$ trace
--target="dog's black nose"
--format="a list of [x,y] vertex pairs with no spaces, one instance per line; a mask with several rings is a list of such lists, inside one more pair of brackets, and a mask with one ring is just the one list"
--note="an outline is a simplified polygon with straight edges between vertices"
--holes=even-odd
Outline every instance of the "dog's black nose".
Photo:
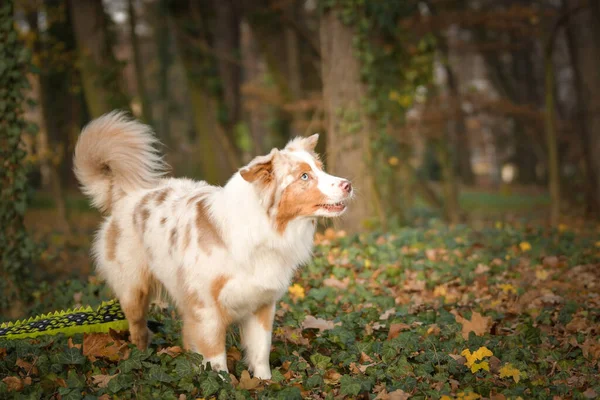
[[347,193],[350,193],[352,190],[352,186],[350,181],[346,180],[345,180],[340,183],[340,187]]

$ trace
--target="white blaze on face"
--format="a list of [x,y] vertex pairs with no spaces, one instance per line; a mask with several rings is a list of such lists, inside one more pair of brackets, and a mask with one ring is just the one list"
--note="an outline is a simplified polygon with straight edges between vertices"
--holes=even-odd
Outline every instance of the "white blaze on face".
[[328,217],[341,215],[346,209],[344,202],[353,196],[353,190],[348,191],[343,188],[343,183],[350,183],[346,179],[334,176],[327,173],[317,166],[314,158],[310,153],[303,151],[289,153],[297,159],[310,165],[313,173],[317,180],[317,188],[327,200],[323,206],[316,211],[315,216],[321,216]]

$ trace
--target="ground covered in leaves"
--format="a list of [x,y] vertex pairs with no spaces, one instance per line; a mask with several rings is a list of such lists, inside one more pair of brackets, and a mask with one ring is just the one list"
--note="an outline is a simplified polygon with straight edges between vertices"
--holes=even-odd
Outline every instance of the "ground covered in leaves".
[[[394,399],[420,398],[469,399],[596,398],[600,393],[600,239],[597,228],[561,226],[556,232],[532,227],[501,224],[476,231],[463,227],[451,228],[431,224],[426,228],[401,230],[388,234],[367,234],[351,237],[331,231],[319,236],[314,261],[298,273],[293,285],[278,307],[271,358],[273,379],[265,382],[249,377],[239,349],[239,336],[235,330],[227,335],[230,375],[221,377],[215,372],[198,369],[199,356],[181,351],[180,324],[173,309],[153,309],[152,319],[163,324],[148,351],[139,351],[129,345],[121,333],[47,337],[28,340],[0,341],[0,398],[110,399],[131,398],[183,399],[214,398],[336,399],[345,398]],[[95,305],[111,297],[107,289],[93,277],[84,282],[73,280],[36,291],[37,302],[29,312],[37,313],[81,305]]]

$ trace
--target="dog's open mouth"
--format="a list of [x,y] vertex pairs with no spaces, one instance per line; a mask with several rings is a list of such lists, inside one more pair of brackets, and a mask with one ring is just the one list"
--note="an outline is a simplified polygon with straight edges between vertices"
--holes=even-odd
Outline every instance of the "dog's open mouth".
[[343,211],[346,207],[346,205],[341,202],[336,202],[338,203],[326,204],[318,204],[318,207],[330,212],[339,212]]

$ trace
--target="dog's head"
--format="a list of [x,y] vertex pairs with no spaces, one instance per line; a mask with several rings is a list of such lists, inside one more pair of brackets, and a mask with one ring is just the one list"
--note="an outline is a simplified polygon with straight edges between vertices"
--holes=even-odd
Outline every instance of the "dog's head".
[[295,218],[308,217],[336,217],[342,215],[347,209],[347,201],[352,198],[354,192],[350,181],[327,174],[323,169],[323,165],[315,151],[318,138],[318,133],[307,138],[299,137],[289,142],[283,150],[274,149],[267,155],[257,157],[239,171],[244,180],[252,184],[258,192],[261,199],[269,215],[273,217],[278,230],[283,231],[289,222]]

